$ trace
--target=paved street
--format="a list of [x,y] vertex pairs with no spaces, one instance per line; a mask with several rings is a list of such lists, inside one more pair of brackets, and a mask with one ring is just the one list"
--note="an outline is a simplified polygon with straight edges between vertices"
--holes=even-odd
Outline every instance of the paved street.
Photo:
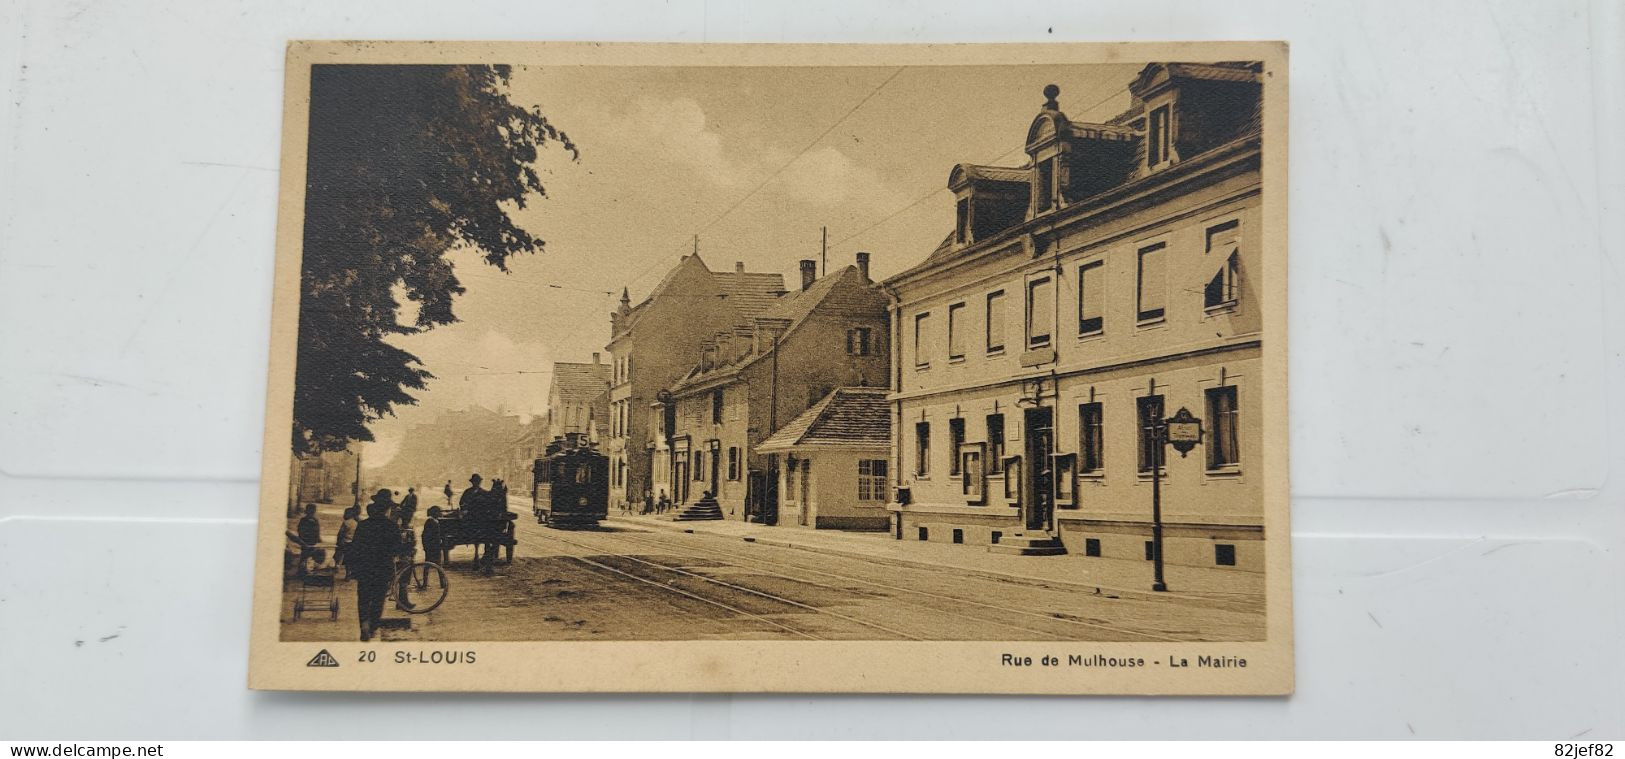
[[[560,531],[538,526],[516,498],[512,508],[519,513],[515,561],[487,578],[471,571],[471,548],[459,548],[452,558],[450,596],[437,611],[409,617],[411,628],[385,630],[386,640],[690,640],[723,639],[905,640],[1070,640],[1115,641],[1260,639],[1263,626],[1262,598],[1245,594],[1162,595],[1123,592],[969,571],[961,567],[837,554],[704,532],[708,523],[698,523],[694,533],[648,520],[610,519],[597,531]],[[343,585],[341,621],[306,618],[285,626],[286,639],[352,639],[355,631],[353,583]],[[1069,557],[1004,557],[1014,569],[1024,562],[1068,562]],[[851,540],[896,544],[881,535],[862,535]],[[977,552],[975,547],[913,546]],[[788,534],[789,528],[773,528],[773,535]]]

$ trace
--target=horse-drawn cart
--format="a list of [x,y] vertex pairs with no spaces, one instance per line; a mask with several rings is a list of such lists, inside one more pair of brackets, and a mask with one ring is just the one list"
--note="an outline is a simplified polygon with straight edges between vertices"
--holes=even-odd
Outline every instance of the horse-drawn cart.
[[446,551],[448,564],[450,550],[460,546],[475,546],[475,559],[480,559],[481,546],[487,545],[500,546],[504,549],[504,561],[511,563],[516,542],[514,531],[517,514],[506,511],[491,513],[469,513],[465,511],[452,511],[440,517],[439,547]]

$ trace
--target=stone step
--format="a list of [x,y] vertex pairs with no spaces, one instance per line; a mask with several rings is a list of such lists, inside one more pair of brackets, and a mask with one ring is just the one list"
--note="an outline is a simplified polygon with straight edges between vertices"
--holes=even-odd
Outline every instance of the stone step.
[[695,504],[681,509],[672,517],[672,521],[709,521],[720,520],[724,518],[719,504]]
[[989,553],[1035,556],[1063,555],[1067,552],[1060,540],[1046,534],[1017,534],[1003,536],[999,543],[988,546]]

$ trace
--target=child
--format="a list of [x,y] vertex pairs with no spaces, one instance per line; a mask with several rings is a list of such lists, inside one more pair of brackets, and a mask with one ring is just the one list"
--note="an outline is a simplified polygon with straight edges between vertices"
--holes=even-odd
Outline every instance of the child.
[[421,541],[427,561],[445,566],[444,551],[440,544],[441,532],[440,518],[443,512],[439,506],[431,506],[428,511],[421,535]]
[[336,565],[328,560],[328,556],[325,548],[315,547],[308,550],[302,558],[298,573],[302,576],[326,572],[330,574]]
[[[343,513],[342,522],[336,539],[337,543],[334,559],[335,565],[344,566],[349,547],[354,538],[354,533],[359,521],[359,508],[353,506],[345,509]],[[350,579],[348,568],[346,566],[345,581]]]

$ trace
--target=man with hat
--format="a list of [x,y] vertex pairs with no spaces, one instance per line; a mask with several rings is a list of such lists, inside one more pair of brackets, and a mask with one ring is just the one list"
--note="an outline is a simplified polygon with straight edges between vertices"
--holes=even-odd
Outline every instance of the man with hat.
[[[470,487],[464,491],[459,498],[458,505],[463,520],[482,520],[488,516],[491,497],[491,492],[481,488],[482,478],[477,472],[470,476]],[[475,567],[485,569],[488,556],[482,556],[482,546],[475,544]]]
[[473,473],[469,479],[470,487],[464,490],[458,500],[458,508],[466,515],[477,515],[482,511],[485,504],[486,491],[481,488],[482,478],[478,473]]
[[357,583],[357,603],[361,641],[369,641],[376,634],[400,547],[401,535],[398,527],[388,516],[394,505],[389,490],[378,490],[366,507],[367,518],[356,527],[347,554],[347,567]]

